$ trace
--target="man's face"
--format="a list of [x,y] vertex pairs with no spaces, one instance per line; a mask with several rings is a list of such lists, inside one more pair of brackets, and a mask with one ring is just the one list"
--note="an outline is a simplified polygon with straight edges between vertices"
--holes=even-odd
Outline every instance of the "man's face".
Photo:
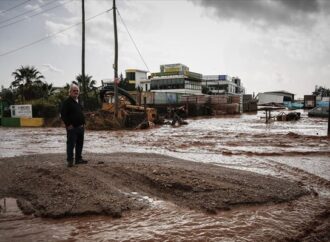
[[75,99],[77,99],[79,95],[79,88],[77,86],[73,86],[70,91],[70,96]]

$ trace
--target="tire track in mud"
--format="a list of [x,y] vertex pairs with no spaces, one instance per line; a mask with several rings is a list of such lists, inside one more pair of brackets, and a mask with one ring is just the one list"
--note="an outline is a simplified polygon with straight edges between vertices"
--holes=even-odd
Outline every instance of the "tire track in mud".
[[[247,182],[241,182],[241,177],[232,178],[223,176],[223,174],[214,177],[222,181],[219,185],[214,181],[207,180],[206,176],[210,176],[210,174],[205,174],[200,171],[197,174],[195,169],[182,169],[178,163],[178,161],[174,161],[178,164],[173,169],[173,164],[162,162],[162,165],[154,164],[151,171],[150,169],[150,165],[142,162],[133,164],[129,163],[126,166],[121,163],[119,164],[114,162],[109,164],[110,168],[101,172],[112,172],[117,170],[120,175],[121,173],[121,179],[119,182],[125,182],[124,186],[132,187],[132,184],[136,190],[145,191],[149,196],[150,194],[165,199],[169,199],[175,202],[182,202],[182,194],[189,196],[189,192],[194,191],[198,197],[198,192],[204,192],[204,196],[208,196],[207,192],[214,193],[214,198],[220,195],[215,193],[218,190],[215,188],[221,186],[220,190],[227,190],[236,185],[243,187],[241,191],[243,193],[243,189],[249,189],[246,185]],[[233,206],[237,204],[244,204],[257,203],[259,202],[248,201],[232,202],[229,198],[224,207],[220,205],[220,209],[227,208],[228,205]],[[197,202],[192,208],[200,207],[203,210],[214,211],[213,206],[207,207]],[[183,202],[184,204],[179,205],[187,206],[188,202]],[[219,201],[213,201],[213,203],[219,205]],[[186,162],[185,165],[190,164],[191,167],[191,163]],[[126,176],[129,179],[122,179]],[[262,187],[257,187],[262,190]],[[219,168],[217,165],[215,168]],[[236,199],[240,199],[237,196]],[[198,165],[194,163],[195,166]],[[201,168],[206,168],[202,166]]]

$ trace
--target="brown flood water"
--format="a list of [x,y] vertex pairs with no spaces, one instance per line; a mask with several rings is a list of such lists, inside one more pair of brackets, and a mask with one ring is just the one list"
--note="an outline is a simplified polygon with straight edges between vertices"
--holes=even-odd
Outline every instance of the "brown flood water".
[[[188,120],[189,125],[175,128],[167,126],[141,131],[87,131],[84,150],[88,153],[130,152],[157,153],[199,162],[210,163],[232,168],[247,170],[301,182],[305,187],[316,192],[319,196],[308,196],[289,203],[242,207],[212,215],[179,207],[167,201],[141,196],[141,199],[148,201],[150,205],[148,209],[127,213],[119,220],[104,216],[93,216],[59,219],[43,219],[23,215],[17,207],[15,199],[6,198],[6,211],[0,212],[0,241],[178,241],[182,240],[191,241],[286,241],[304,238],[312,231],[329,220],[330,200],[330,154],[329,139],[325,138],[327,131],[327,119],[310,119],[303,112],[302,119],[296,122],[275,122],[267,125],[261,118],[262,112],[257,115],[230,116],[207,119]],[[65,131],[60,128],[26,129],[0,128],[0,157],[8,157],[31,154],[64,152],[65,142]],[[0,205],[3,209],[5,200],[1,199]]]

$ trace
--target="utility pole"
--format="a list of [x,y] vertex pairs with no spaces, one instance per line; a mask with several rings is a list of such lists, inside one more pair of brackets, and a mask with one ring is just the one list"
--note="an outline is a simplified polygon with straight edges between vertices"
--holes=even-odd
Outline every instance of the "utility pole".
[[329,109],[328,122],[328,138],[330,138],[330,95],[329,97]]
[[117,1],[113,0],[113,13],[114,27],[114,31],[115,49],[115,54],[113,67],[114,69],[114,85],[115,103],[115,117],[118,117],[118,43],[117,30],[116,11],[116,2]]
[[83,94],[83,106],[85,109],[86,105],[86,89],[85,72],[85,0],[82,0],[82,70],[81,74],[82,76]]

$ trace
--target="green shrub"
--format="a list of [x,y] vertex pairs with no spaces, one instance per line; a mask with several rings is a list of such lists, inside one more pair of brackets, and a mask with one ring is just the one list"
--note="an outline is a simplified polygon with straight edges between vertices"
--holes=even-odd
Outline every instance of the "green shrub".
[[58,106],[55,105],[50,103],[44,102],[38,100],[34,100],[32,104],[32,111],[33,117],[52,118],[57,117],[59,114]]

